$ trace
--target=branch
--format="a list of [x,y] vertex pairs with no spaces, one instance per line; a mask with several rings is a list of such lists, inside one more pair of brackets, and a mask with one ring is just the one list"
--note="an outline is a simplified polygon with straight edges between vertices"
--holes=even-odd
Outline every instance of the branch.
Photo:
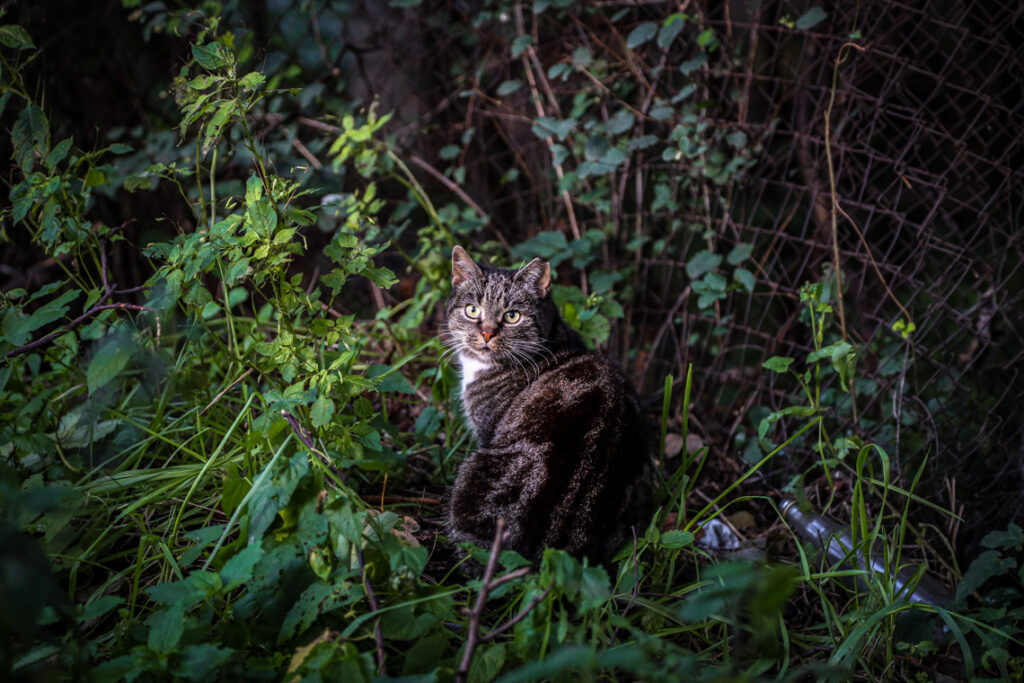
[[299,439],[320,461],[325,466],[336,476],[341,480],[346,480],[345,475],[337,469],[326,455],[317,449],[315,442],[308,432],[302,427],[297,418],[282,408],[281,414],[288,422],[295,434]]
[[553,589],[553,585],[531,600],[516,616],[493,630],[481,638],[484,642],[492,639],[511,628],[516,624],[523,620],[534,608],[550,594]]
[[[371,607],[372,611],[377,612],[380,608],[379,603],[366,572],[366,567],[362,549],[357,547],[356,552],[361,571],[363,587],[367,594]],[[387,676],[382,632],[380,624],[380,618],[378,617],[375,622],[374,637],[375,637],[378,665],[378,674],[382,677]]]
[[414,164],[426,171],[433,177],[440,182],[449,190],[455,194],[473,209],[481,219],[489,220],[488,216],[485,211],[454,182],[421,158],[411,154],[408,159]]
[[157,345],[159,346],[161,334],[161,327],[158,312],[150,307],[124,303],[102,304],[114,291],[106,291],[98,303],[66,325],[34,341],[5,353],[3,358],[9,358],[24,354],[48,343],[77,327],[96,314],[105,310],[119,309],[151,312],[155,315],[156,337]]

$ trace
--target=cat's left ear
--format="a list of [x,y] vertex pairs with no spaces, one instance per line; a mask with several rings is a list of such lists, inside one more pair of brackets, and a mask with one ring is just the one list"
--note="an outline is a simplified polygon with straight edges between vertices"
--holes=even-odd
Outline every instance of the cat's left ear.
[[464,249],[460,246],[456,245],[453,249],[452,258],[452,282],[453,288],[468,280],[483,278],[482,270],[472,260]]
[[534,289],[534,290],[539,297],[544,297],[548,295],[550,291],[550,267],[549,263],[542,261],[538,258],[534,258],[531,262],[517,271],[515,279],[525,283]]

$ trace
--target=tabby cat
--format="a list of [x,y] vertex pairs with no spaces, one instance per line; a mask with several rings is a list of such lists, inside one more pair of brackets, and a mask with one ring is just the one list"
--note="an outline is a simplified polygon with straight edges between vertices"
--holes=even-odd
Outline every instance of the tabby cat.
[[594,562],[606,562],[621,544],[646,528],[651,513],[652,485],[646,432],[635,392],[620,369],[596,353],[587,350],[578,334],[561,319],[550,295],[550,265],[537,259],[516,271],[479,266],[457,245],[452,254],[452,292],[447,308],[447,343],[461,364],[461,401],[478,446],[460,466],[450,498],[448,528],[451,539],[490,545],[498,518],[506,520],[506,546],[535,561],[546,547],[559,548]]

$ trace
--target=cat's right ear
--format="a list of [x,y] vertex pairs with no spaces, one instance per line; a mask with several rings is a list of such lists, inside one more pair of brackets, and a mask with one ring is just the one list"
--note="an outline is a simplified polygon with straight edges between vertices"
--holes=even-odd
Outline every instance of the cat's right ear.
[[464,249],[460,246],[456,245],[453,249],[452,256],[452,286],[456,287],[466,281],[474,279],[479,279],[483,277],[481,269],[472,260]]

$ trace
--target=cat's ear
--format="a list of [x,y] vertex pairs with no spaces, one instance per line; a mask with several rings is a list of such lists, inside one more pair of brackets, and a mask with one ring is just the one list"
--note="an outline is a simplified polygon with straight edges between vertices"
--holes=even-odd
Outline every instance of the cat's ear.
[[460,246],[456,245],[453,249],[452,256],[452,286],[455,287],[468,280],[483,278],[482,270],[472,260],[464,249]]
[[550,291],[550,267],[549,263],[542,261],[538,258],[534,258],[531,262],[517,271],[515,278],[533,288],[536,294],[541,297],[547,296]]

